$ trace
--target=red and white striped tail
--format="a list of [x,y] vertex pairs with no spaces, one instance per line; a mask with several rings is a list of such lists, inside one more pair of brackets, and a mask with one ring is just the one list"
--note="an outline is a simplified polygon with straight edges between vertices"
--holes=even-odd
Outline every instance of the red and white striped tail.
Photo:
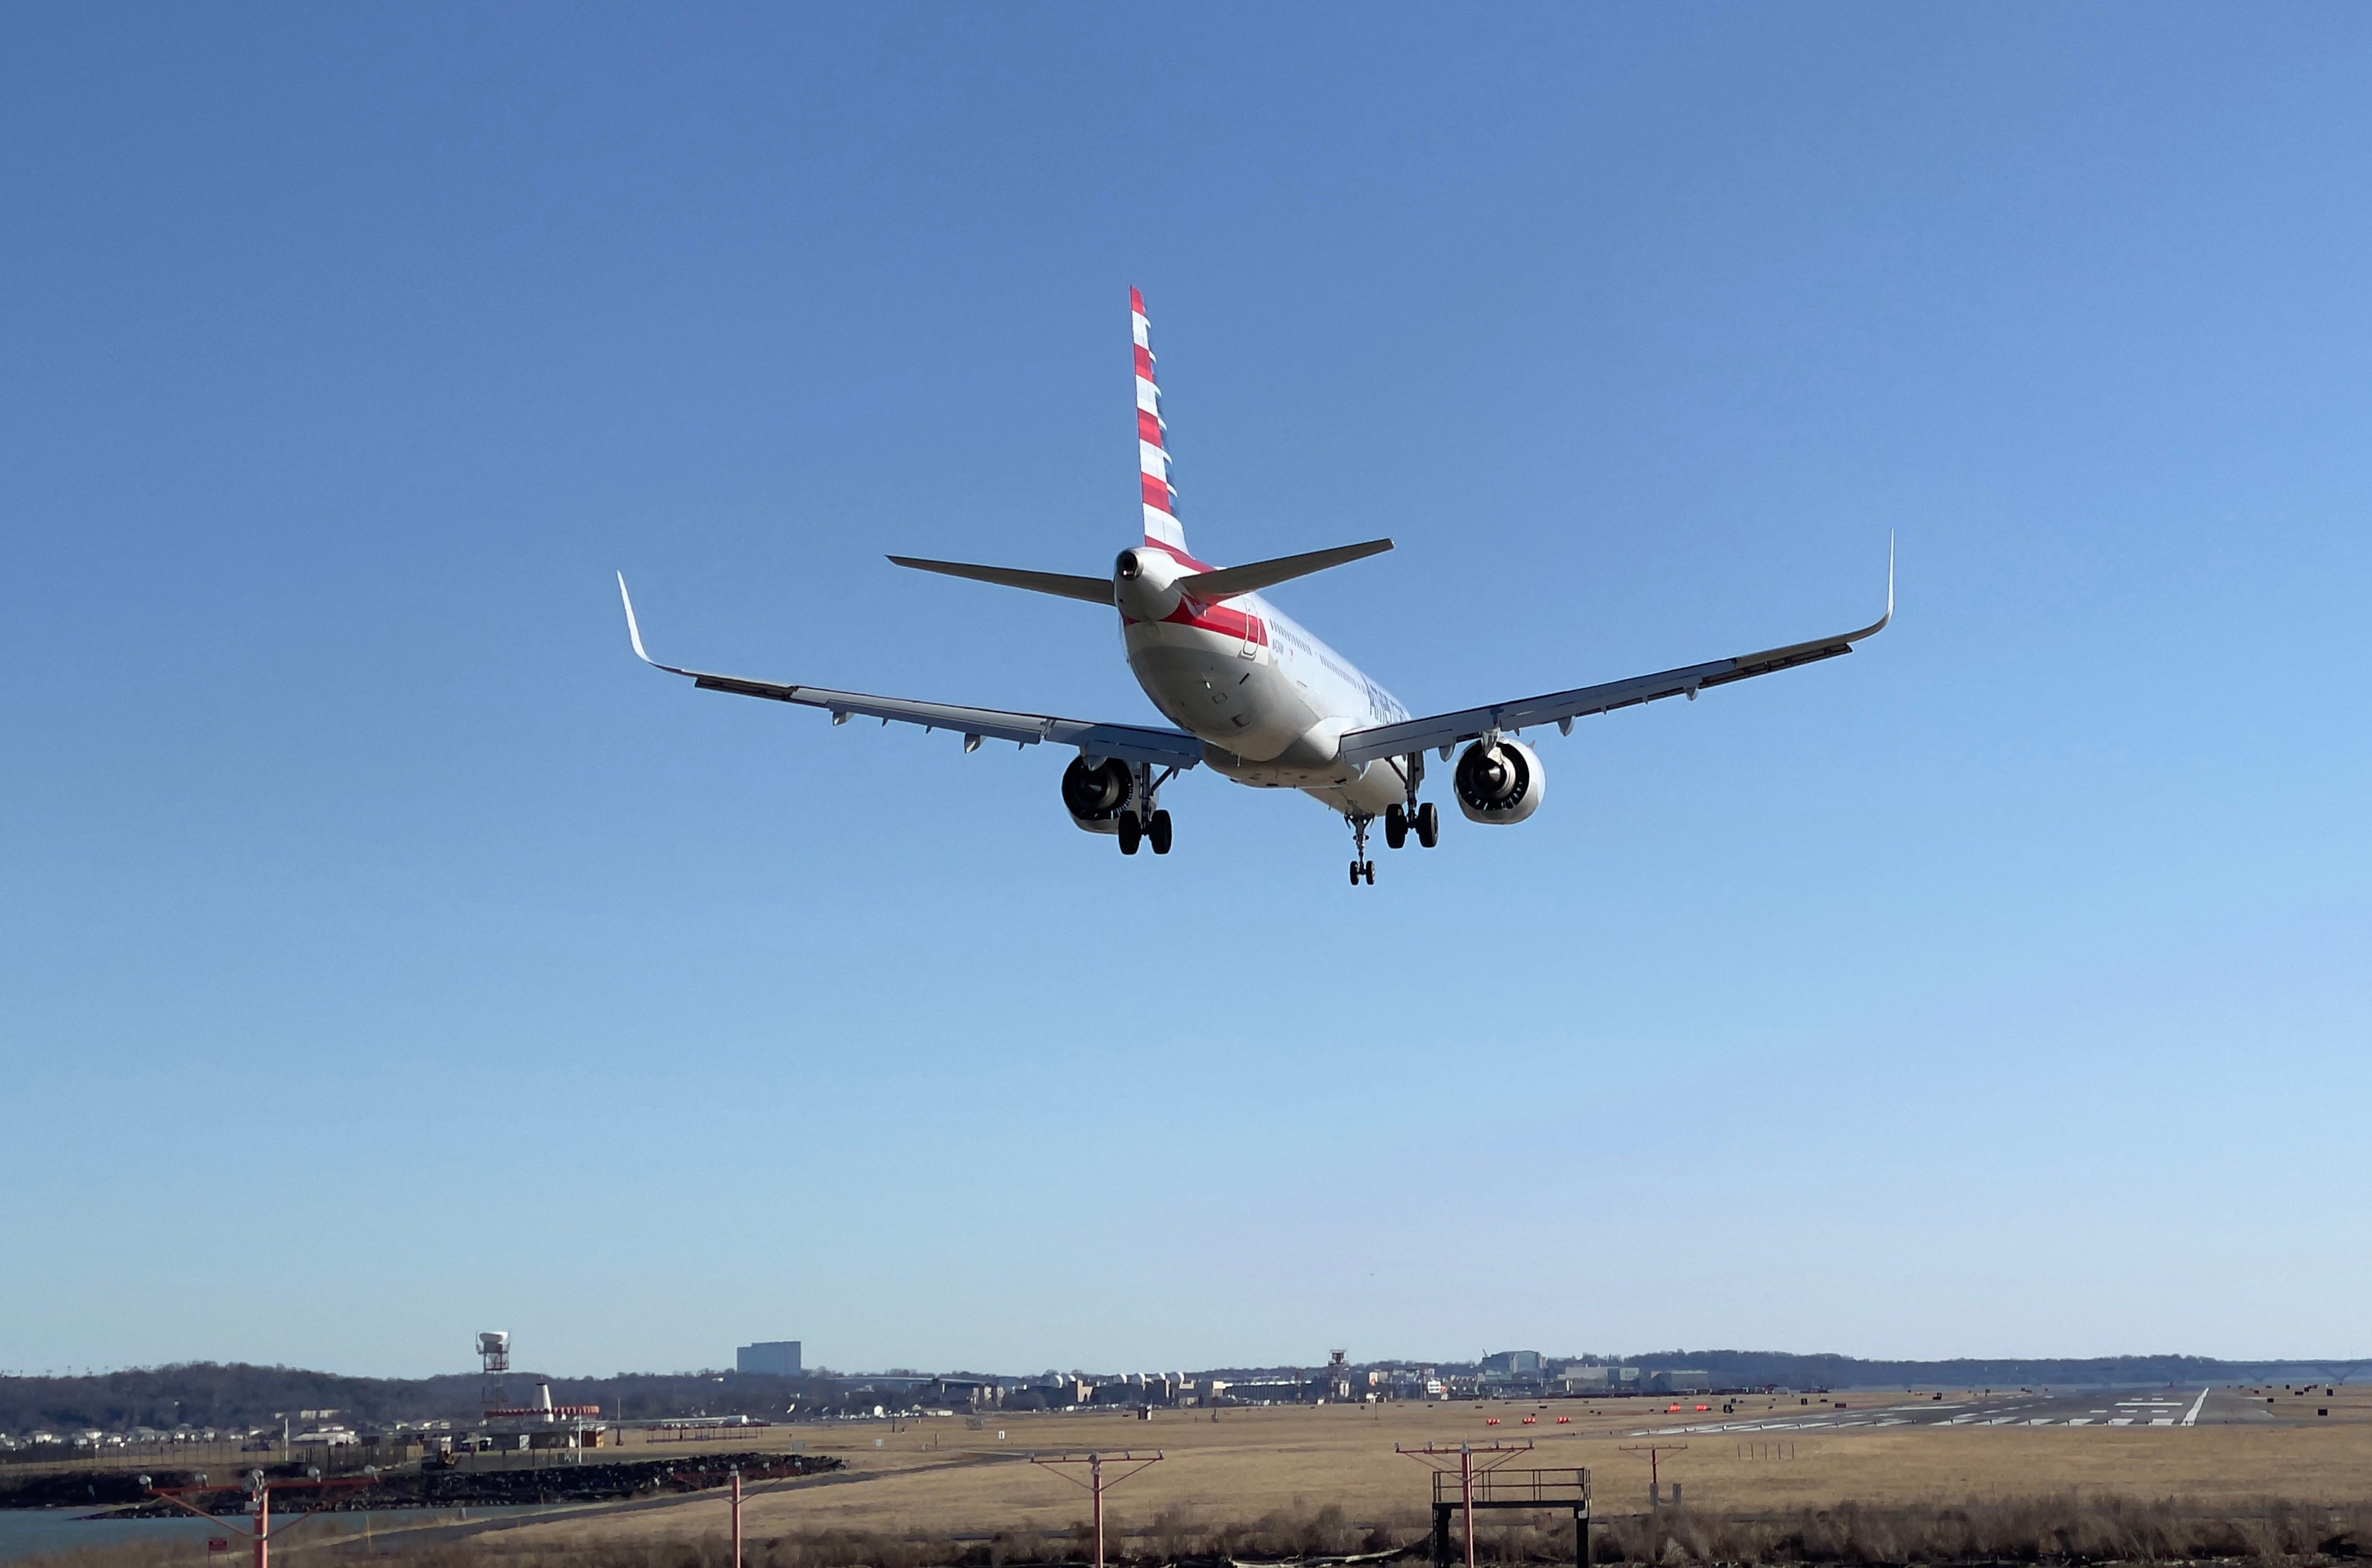
[[1141,293],[1133,286],[1130,291],[1134,349],[1135,380],[1145,541],[1184,552],[1186,540],[1178,519],[1153,357],[1149,345],[1149,324]]

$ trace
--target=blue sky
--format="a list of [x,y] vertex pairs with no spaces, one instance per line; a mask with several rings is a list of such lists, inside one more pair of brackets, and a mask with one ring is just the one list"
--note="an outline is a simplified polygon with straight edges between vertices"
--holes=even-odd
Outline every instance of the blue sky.
[[[749,1338],[799,1337],[822,1365],[1118,1367],[1718,1345],[1883,1354],[2366,1354],[2367,739],[2363,600],[2371,577],[2370,18],[2358,7],[750,8],[18,10],[0,48],[0,1129],[13,1195],[0,1210],[0,1369],[242,1358],[392,1374],[459,1368],[483,1326],[555,1372],[715,1365]],[[1530,824],[1383,857],[1373,891],[1343,885],[1348,834],[1318,807],[1193,775],[1170,789],[1179,852],[1126,861],[1063,818],[1055,753],[983,749],[690,691],[630,660],[610,573],[626,569],[657,656],[755,675],[1098,717],[1151,719],[1097,610],[891,569],[886,551],[1095,573],[1135,528],[1125,288],[1147,293],[1192,541],[1226,562],[1390,534],[1401,548],[1275,596],[1420,713],[1691,662],[1864,623],[1901,537],[1899,621],[1848,660],[1576,726]]]

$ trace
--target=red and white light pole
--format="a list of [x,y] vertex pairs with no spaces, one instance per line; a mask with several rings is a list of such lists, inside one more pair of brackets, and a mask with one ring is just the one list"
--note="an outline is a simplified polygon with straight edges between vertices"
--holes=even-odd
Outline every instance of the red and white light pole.
[[282,1534],[326,1510],[327,1504],[297,1516],[275,1533],[271,1523],[271,1493],[274,1487],[328,1492],[354,1489],[377,1484],[378,1468],[367,1466],[363,1477],[323,1480],[319,1469],[311,1469],[304,1481],[270,1481],[261,1469],[250,1471],[244,1485],[250,1497],[250,1510],[255,1522],[250,1529],[230,1525],[226,1518],[182,1500],[180,1493],[218,1493],[238,1490],[236,1486],[211,1486],[201,1472],[191,1485],[156,1488],[146,1475],[138,1478],[140,1485],[148,1494],[204,1519],[251,1537],[253,1568],[269,1568],[270,1544],[275,1534]]
[[[1466,1568],[1475,1568],[1473,1487],[1475,1478],[1503,1465],[1517,1455],[1531,1451],[1533,1445],[1528,1440],[1518,1444],[1495,1444],[1478,1448],[1464,1443],[1454,1449],[1434,1445],[1413,1448],[1395,1446],[1396,1452],[1417,1459],[1440,1475],[1449,1473],[1448,1459],[1455,1456],[1460,1482],[1461,1509],[1464,1516]],[[1476,1455],[1499,1456],[1477,1465]]]

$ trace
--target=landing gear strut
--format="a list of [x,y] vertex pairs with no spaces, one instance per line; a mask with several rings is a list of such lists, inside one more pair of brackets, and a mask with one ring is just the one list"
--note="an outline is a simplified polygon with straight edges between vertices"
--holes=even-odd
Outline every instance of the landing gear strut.
[[1119,814],[1115,825],[1119,846],[1123,855],[1135,855],[1141,843],[1149,842],[1156,855],[1167,855],[1172,847],[1173,832],[1170,814],[1157,807],[1157,790],[1180,771],[1173,765],[1155,778],[1151,763],[1139,763],[1134,770],[1134,786],[1130,806]]
[[1369,828],[1374,820],[1373,816],[1366,813],[1345,813],[1345,819],[1355,836],[1355,858],[1350,864],[1349,874],[1351,884],[1357,887],[1363,880],[1369,886],[1374,886],[1375,869],[1372,860],[1366,859],[1366,839]]
[[1404,846],[1409,831],[1413,827],[1420,845],[1429,849],[1437,843],[1438,815],[1431,802],[1420,804],[1416,797],[1423,775],[1423,759],[1421,754],[1402,759],[1400,771],[1406,785],[1406,804],[1388,806],[1384,818],[1387,846],[1396,850]]

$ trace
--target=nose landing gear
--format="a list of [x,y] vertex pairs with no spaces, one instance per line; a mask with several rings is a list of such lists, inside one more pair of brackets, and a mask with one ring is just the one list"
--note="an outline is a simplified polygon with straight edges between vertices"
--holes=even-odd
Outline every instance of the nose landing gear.
[[1366,858],[1366,839],[1369,828],[1375,819],[1373,816],[1366,813],[1345,813],[1345,819],[1355,835],[1355,857],[1350,864],[1349,874],[1351,884],[1357,887],[1363,880],[1369,886],[1374,886],[1375,870],[1373,861]]

